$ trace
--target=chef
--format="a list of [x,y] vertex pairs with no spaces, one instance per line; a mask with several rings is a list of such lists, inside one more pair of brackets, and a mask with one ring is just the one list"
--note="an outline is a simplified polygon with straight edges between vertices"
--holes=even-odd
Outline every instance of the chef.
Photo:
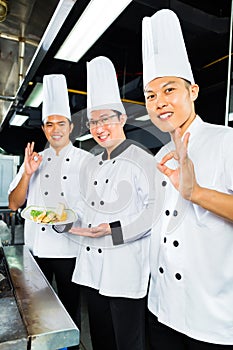
[[[90,159],[91,155],[87,152],[73,146],[70,140],[70,135],[73,128],[70,111],[66,81],[65,76],[57,74],[52,75],[45,75],[43,81],[43,99],[42,120],[43,124],[42,128],[50,146],[42,152],[38,154],[34,149],[34,143],[28,144],[25,150],[25,157],[24,162],[15,178],[11,184],[9,190],[9,206],[12,210],[16,210],[26,202],[27,206],[31,205],[46,208],[52,207],[56,208],[60,203],[64,204],[66,208],[76,208],[80,195],[80,175],[85,167],[85,163]],[[29,220],[25,220],[25,244],[28,246],[49,282],[52,283],[54,276],[56,283],[59,297],[77,325],[80,327],[80,314],[79,289],[77,285],[71,281],[72,274],[74,269],[78,246],[75,242],[75,237],[72,237],[67,233],[60,234],[54,231],[51,226],[35,223]]]
[[86,207],[81,228],[74,227],[70,230],[72,234],[80,235],[80,243],[82,247],[76,265],[73,277],[73,281],[86,287],[92,344],[94,350],[145,350],[145,323],[146,299],[149,276],[149,263],[148,258],[150,234],[154,204],[154,175],[155,163],[152,155],[131,141],[126,139],[123,128],[126,121],[126,112],[120,98],[115,69],[111,61],[105,57],[97,57],[87,64],[87,98],[88,125],[95,140],[104,150],[89,163],[86,185],[82,185]]
[[143,72],[146,106],[152,122],[162,131],[171,133],[171,141],[155,155],[162,178],[156,182],[156,188],[162,198],[160,214],[152,233],[150,255],[151,279],[149,292],[150,328],[150,349],[163,350],[182,350],[233,349],[233,209],[233,159],[232,155],[233,145],[233,132],[231,128],[205,123],[195,112],[194,103],[198,96],[199,87],[195,83],[186,50],[179,21],[175,13],[169,10],[161,10],[150,18],[143,18]]

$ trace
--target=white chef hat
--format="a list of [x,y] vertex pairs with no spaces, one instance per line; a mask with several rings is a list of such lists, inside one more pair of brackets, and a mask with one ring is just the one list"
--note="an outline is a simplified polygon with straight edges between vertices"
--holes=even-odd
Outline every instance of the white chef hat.
[[43,78],[43,95],[42,118],[43,122],[48,116],[53,115],[58,115],[66,117],[69,120],[71,120],[71,114],[69,104],[67,85],[65,76],[61,74],[53,74],[49,75],[45,75]]
[[124,114],[126,113],[123,105],[121,101],[117,79],[116,71],[112,62],[108,58],[103,56],[99,56],[87,63],[87,110],[88,118],[90,118],[90,113],[94,110],[107,109],[116,110]]
[[164,9],[157,12],[151,17],[147,17],[143,18],[142,27],[142,42],[143,64],[143,79],[144,87],[151,81],[158,77],[171,76],[179,77],[187,80],[194,85],[194,80],[186,49],[185,45],[179,20],[175,13],[168,9]]

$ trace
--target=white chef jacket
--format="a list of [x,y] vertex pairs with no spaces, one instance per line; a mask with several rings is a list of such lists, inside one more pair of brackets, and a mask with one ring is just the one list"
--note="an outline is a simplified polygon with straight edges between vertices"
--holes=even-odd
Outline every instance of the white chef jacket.
[[106,151],[102,154],[95,157],[89,165],[87,180],[88,186],[81,186],[86,192],[86,206],[82,220],[83,226],[96,226],[102,223],[110,223],[112,230],[112,235],[96,238],[80,237],[79,241],[82,246],[79,256],[76,261],[76,266],[73,276],[73,282],[91,287],[98,290],[100,294],[111,296],[138,298],[144,297],[147,293],[149,274],[149,244],[154,202],[154,180],[155,162],[153,156],[130,141],[125,139],[111,154],[111,160],[107,159]]
[[[67,208],[76,209],[81,198],[80,191],[80,179],[82,175],[82,171],[85,167],[89,159],[93,157],[89,152],[74,147],[71,142],[60,151],[58,156],[52,146],[40,153],[43,159],[38,170],[32,176],[30,180],[27,197],[27,206],[33,205],[36,206],[57,207],[58,203],[64,203]],[[67,233],[60,234],[54,231],[51,226],[35,223],[30,220],[25,220],[24,236],[26,244],[35,256],[55,258],[62,258],[77,257],[79,246],[76,242],[76,237]],[[24,171],[24,163],[15,178],[10,185],[9,190],[9,194],[18,184]]]
[[[153,229],[150,253],[151,279],[148,306],[151,312],[158,317],[158,320],[166,325],[195,339],[212,343],[233,345],[233,223],[215,215],[197,205],[183,199],[167,178],[161,174],[160,183],[155,184],[159,193],[162,209]],[[233,194],[233,129],[221,126],[213,125],[204,122],[197,116],[187,131],[191,133],[188,148],[188,153],[194,165],[197,182],[203,187],[230,194]],[[156,156],[158,161],[168,152],[175,149],[174,144],[170,141]]]

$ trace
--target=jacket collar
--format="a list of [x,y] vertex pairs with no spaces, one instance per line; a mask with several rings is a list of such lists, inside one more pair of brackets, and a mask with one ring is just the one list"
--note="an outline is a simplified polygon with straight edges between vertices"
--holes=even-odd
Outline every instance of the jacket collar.
[[[111,153],[110,155],[110,159],[111,159],[115,158],[121,154],[128,148],[132,145],[134,145],[138,147],[143,149],[149,153],[151,152],[148,149],[142,145],[141,144],[129,139],[126,139],[118,145]],[[108,159],[108,155],[106,150],[106,148],[102,154],[102,159],[103,161]]]

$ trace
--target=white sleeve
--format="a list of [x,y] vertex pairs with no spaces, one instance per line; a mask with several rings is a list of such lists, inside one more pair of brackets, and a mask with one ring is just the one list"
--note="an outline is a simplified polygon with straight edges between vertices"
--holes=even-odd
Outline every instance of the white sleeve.
[[24,164],[22,164],[18,172],[15,177],[12,181],[9,186],[8,193],[8,195],[16,188],[22,177],[24,170]]
[[223,139],[222,146],[222,158],[224,161],[224,171],[226,188],[230,191],[233,192],[233,171],[232,173],[233,165],[233,155],[232,157],[233,149],[233,133],[231,128],[229,131],[230,132],[226,132]]
[[131,213],[130,215],[125,212],[125,215],[121,215],[120,220],[115,222],[110,223],[110,225],[112,232],[113,245],[116,245],[126,243],[137,240],[150,233],[150,231],[153,225],[153,221],[155,210],[155,173],[156,169],[154,159],[153,157],[149,158],[149,159],[145,157],[143,167],[144,165],[144,170],[139,174],[135,178],[134,186],[137,190],[134,200],[141,203],[141,209],[135,213]]

